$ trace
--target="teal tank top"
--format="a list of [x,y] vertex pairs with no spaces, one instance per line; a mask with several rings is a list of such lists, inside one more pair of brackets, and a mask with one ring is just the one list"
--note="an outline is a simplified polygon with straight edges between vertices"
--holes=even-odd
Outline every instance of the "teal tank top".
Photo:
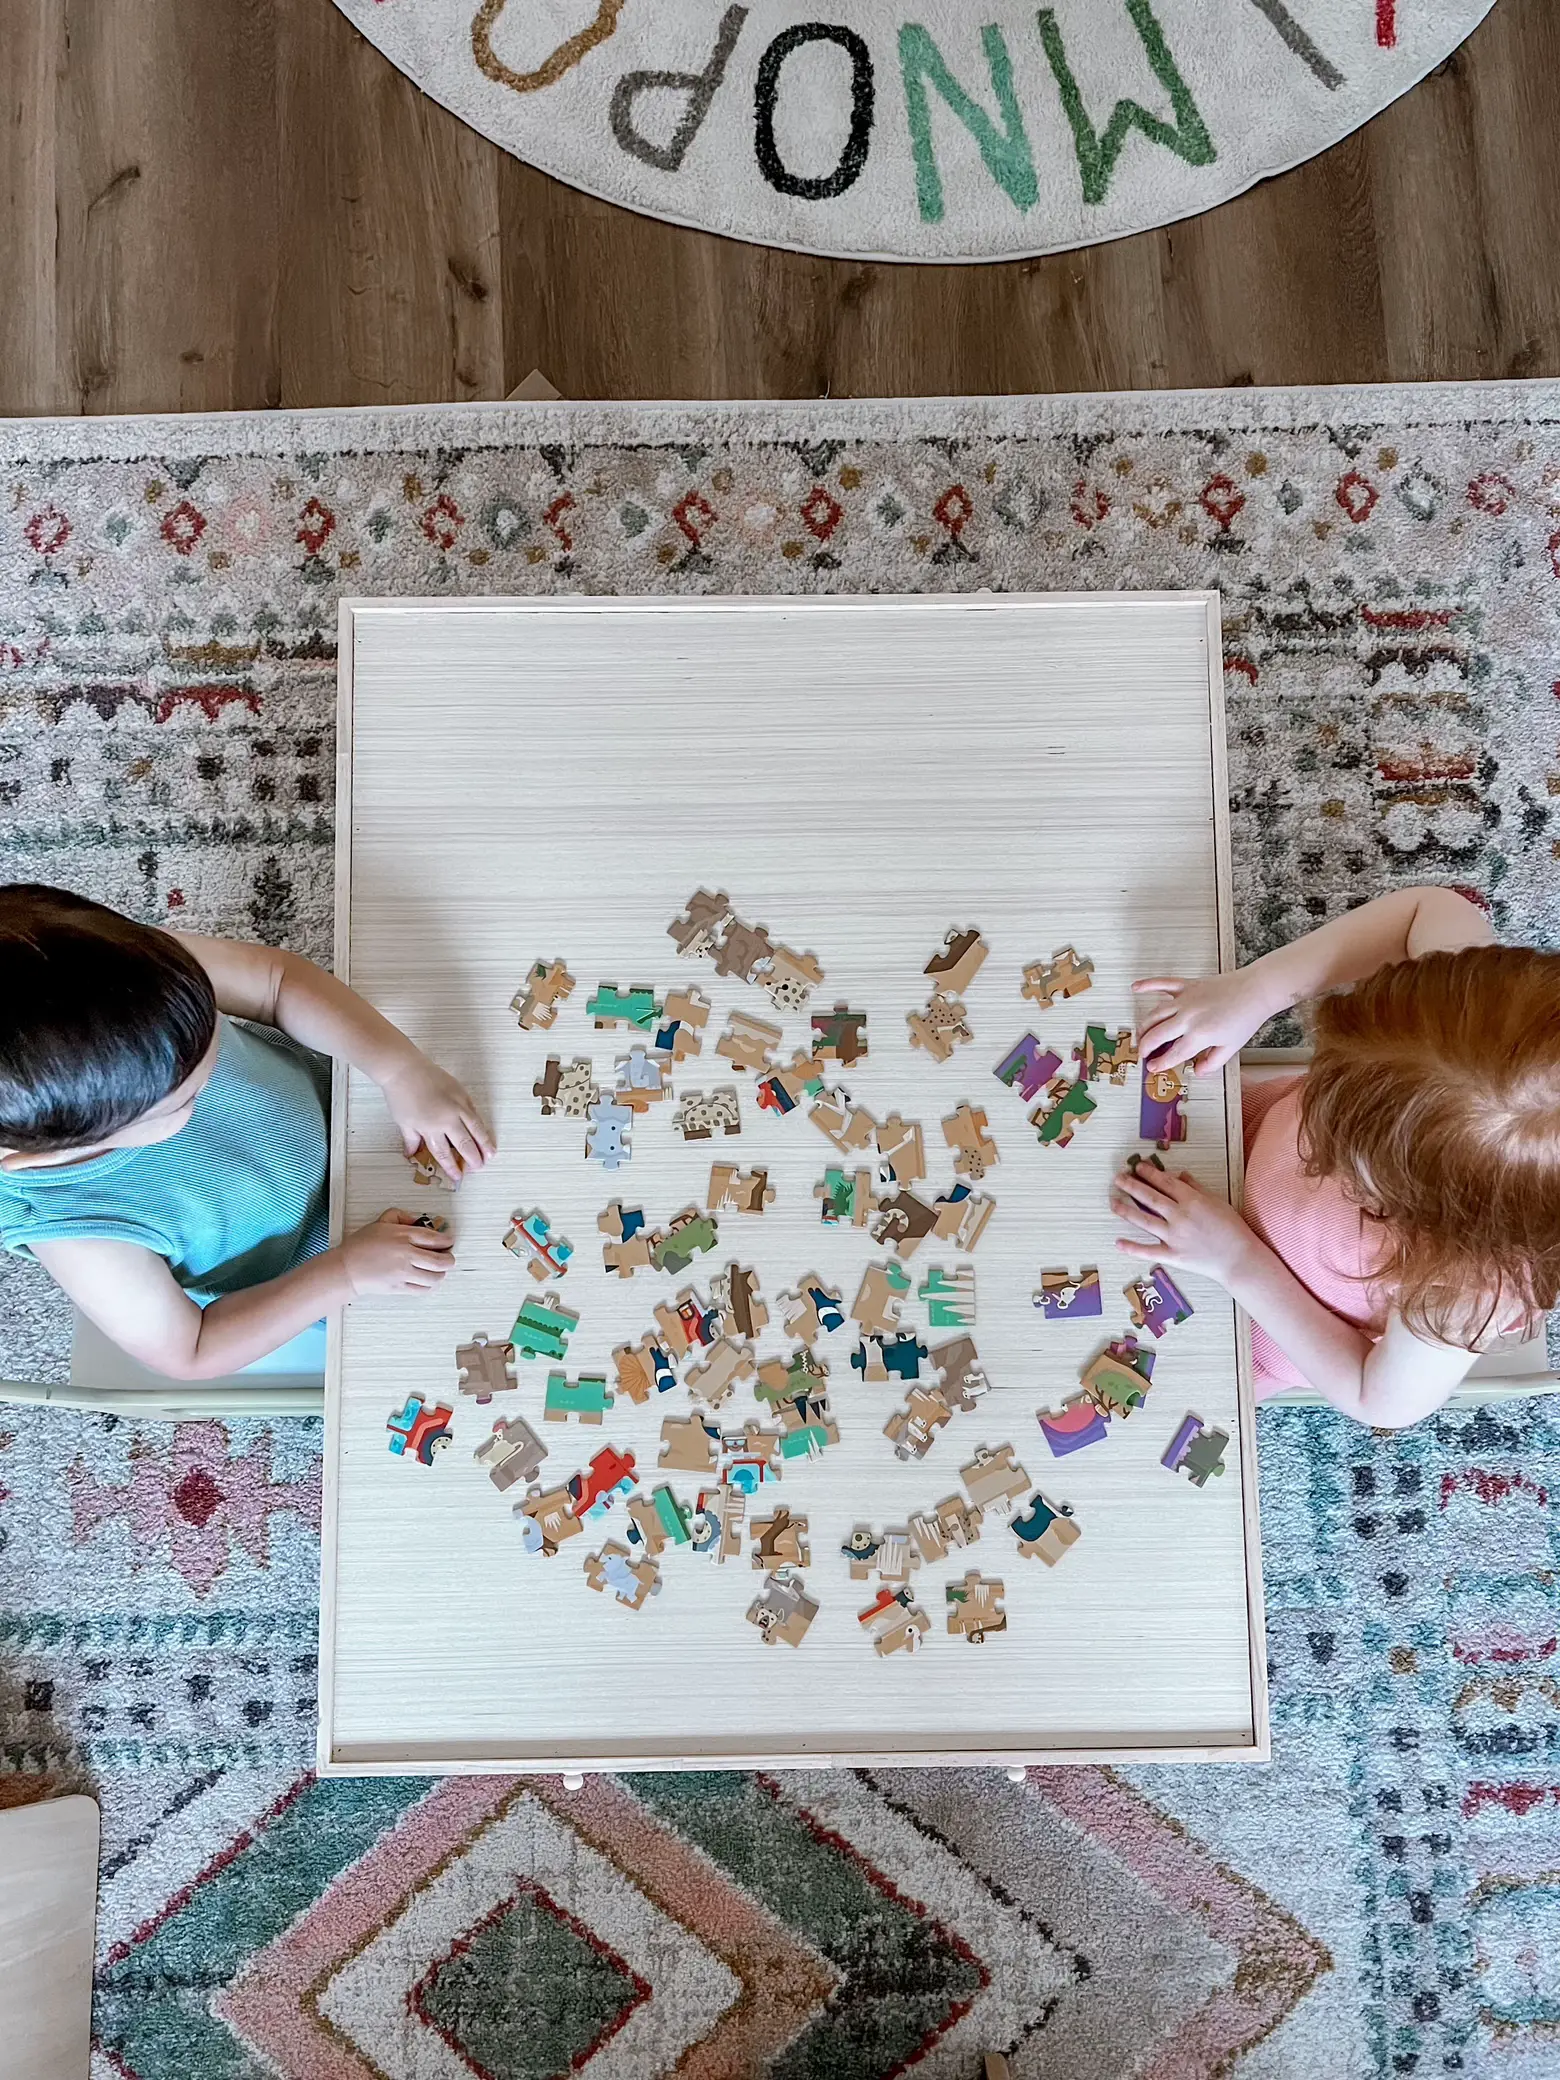
[[55,1239],[112,1239],[135,1243],[166,1259],[178,1284],[198,1303],[262,1283],[325,1249],[328,1238],[328,1138],[330,1063],[274,1029],[221,1018],[217,1064],[183,1128],[165,1143],[112,1151],[78,1164],[0,1172],[0,1246],[27,1255],[33,1243]]

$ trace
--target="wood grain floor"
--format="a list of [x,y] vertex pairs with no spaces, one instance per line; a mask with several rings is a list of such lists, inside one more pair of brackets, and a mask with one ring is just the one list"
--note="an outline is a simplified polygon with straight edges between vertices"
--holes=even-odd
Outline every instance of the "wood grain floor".
[[94,413],[502,397],[535,365],[573,398],[926,394],[1560,374],[1560,11],[1551,0],[1501,0],[1479,32],[1434,77],[1327,155],[1189,224],[1073,254],[981,268],[911,268],[816,260],[688,232],[593,201],[518,163],[417,92],[324,0],[0,0],[0,413]]

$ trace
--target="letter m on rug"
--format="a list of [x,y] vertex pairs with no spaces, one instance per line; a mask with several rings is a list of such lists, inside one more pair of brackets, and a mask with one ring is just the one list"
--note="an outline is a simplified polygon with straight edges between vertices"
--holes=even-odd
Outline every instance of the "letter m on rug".
[[916,171],[917,201],[924,222],[941,223],[945,210],[944,191],[933,144],[927,86],[931,85],[974,138],[989,173],[1022,213],[1032,207],[1039,194],[1031,147],[1014,90],[1011,59],[1000,28],[989,24],[980,32],[1001,122],[995,121],[953,75],[929,32],[920,23],[906,22],[899,30],[899,49],[908,121]]
[[1142,41],[1154,73],[1171,102],[1175,122],[1165,122],[1128,97],[1118,100],[1103,133],[1097,132],[1086,110],[1053,7],[1041,8],[1038,17],[1039,33],[1073,131],[1085,202],[1096,205],[1105,199],[1117,162],[1129,134],[1136,129],[1152,142],[1165,146],[1193,166],[1209,165],[1218,157],[1194,99],[1177,66],[1149,0],[1126,0],[1127,12]]

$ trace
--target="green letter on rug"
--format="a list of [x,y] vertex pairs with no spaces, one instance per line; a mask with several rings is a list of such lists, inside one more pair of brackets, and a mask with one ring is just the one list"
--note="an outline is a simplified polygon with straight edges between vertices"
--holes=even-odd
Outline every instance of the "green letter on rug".
[[1176,123],[1167,123],[1127,97],[1118,100],[1102,137],[1093,127],[1071,68],[1053,7],[1041,8],[1038,17],[1040,33],[1074,136],[1086,203],[1102,203],[1127,136],[1134,127],[1152,141],[1170,148],[1192,166],[1210,165],[1218,156],[1194,99],[1176,65],[1149,0],[1126,0],[1127,10],[1143,42],[1155,74],[1171,100]]
[[922,25],[912,22],[900,26],[899,47],[909,128],[916,166],[917,198],[922,219],[930,224],[943,221],[944,194],[933,145],[926,82],[930,83],[974,137],[989,173],[1020,211],[1027,211],[1037,199],[1038,187],[1031,149],[1013,86],[1011,59],[999,27],[988,24],[982,31],[982,40],[1002,122],[1001,128],[954,78],[934,41]]

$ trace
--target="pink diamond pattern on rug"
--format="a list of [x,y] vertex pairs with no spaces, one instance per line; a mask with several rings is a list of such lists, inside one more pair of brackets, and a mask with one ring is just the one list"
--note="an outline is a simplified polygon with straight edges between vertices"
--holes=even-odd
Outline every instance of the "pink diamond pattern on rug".
[[67,1471],[76,1545],[91,1543],[105,1525],[124,1523],[128,1563],[134,1573],[154,1564],[170,1564],[199,1595],[205,1595],[230,1568],[234,1541],[259,1569],[268,1565],[271,1517],[289,1511],[317,1531],[320,1521],[320,1472],[316,1464],[298,1481],[274,1479],[271,1433],[263,1432],[240,1453],[231,1453],[229,1427],[216,1421],[179,1424],[168,1448],[154,1434],[139,1433],[131,1446],[131,1475],[128,1483],[102,1483],[79,1457]]

